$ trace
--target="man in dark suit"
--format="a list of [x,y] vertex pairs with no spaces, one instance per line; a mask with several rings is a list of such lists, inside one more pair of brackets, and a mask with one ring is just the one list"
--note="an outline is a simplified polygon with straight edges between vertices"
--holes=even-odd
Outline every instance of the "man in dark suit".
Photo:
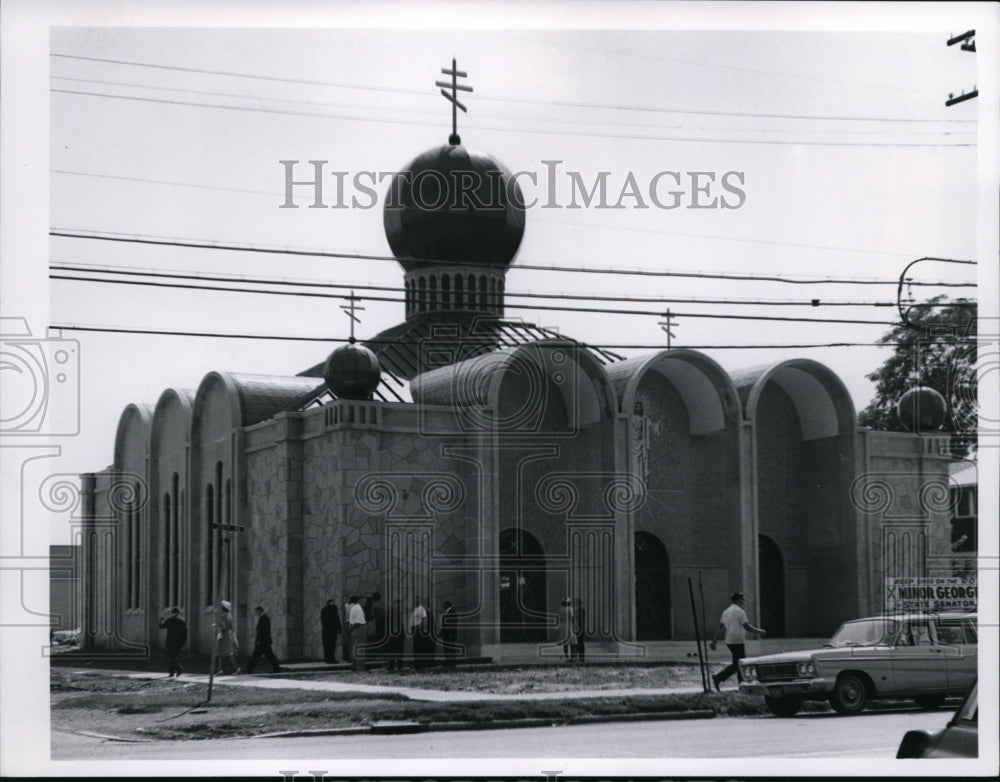
[[342,629],[342,624],[338,609],[334,600],[330,599],[322,609],[320,617],[322,632],[322,639],[324,654],[324,659],[327,664],[337,664],[336,651],[336,643]]
[[180,616],[180,611],[178,607],[174,607],[169,616],[161,618],[159,625],[160,629],[166,630],[165,646],[168,658],[168,669],[169,677],[178,676],[184,671],[178,661],[178,657],[187,640],[187,628],[186,623]]
[[256,606],[255,611],[258,618],[255,635],[255,643],[253,651],[245,670],[247,674],[251,674],[256,664],[262,656],[267,658],[274,673],[283,672],[272,649],[271,624],[269,618],[262,606]]

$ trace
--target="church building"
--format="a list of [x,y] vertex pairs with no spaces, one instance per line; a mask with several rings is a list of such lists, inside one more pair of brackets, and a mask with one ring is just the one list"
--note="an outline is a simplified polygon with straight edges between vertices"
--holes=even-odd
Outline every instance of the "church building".
[[[454,133],[447,144],[418,155],[393,181],[384,211],[385,238],[402,268],[405,305],[402,321],[363,344],[350,341],[293,377],[211,371],[196,388],[166,388],[158,399],[128,405],[120,417],[111,466],[82,476],[84,637],[89,648],[140,651],[164,643],[157,623],[166,609],[178,605],[187,617],[192,651],[211,652],[215,604],[230,600],[242,648],[251,640],[255,605],[267,607],[278,654],[287,659],[323,659],[319,613],[328,599],[379,591],[387,608],[398,599],[405,617],[417,598],[436,614],[448,600],[457,611],[460,655],[502,658],[506,644],[536,644],[539,656],[561,655],[560,602],[568,595],[584,605],[589,657],[642,656],[645,642],[695,638],[688,581],[706,597],[710,628],[733,590],[746,592],[748,614],[773,637],[821,637],[845,620],[882,611],[886,578],[933,575],[950,552],[947,437],[867,431],[858,427],[854,405],[841,379],[817,361],[798,358],[730,373],[699,350],[676,348],[628,358],[505,315],[505,278],[520,246],[527,216],[520,190],[500,162],[466,148]],[[444,188],[437,209],[418,203],[434,185]]]

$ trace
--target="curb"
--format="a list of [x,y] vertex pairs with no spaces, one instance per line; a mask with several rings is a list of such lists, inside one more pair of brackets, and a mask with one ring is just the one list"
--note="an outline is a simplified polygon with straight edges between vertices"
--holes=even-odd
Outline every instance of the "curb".
[[711,719],[717,716],[714,711],[706,709],[677,712],[657,712],[614,715],[596,715],[580,716],[562,720],[548,718],[530,718],[481,722],[462,721],[425,723],[400,721],[376,723],[369,726],[291,731],[257,735],[253,738],[285,738],[317,736],[366,735],[395,735],[431,732],[464,731],[542,727],[583,724],[624,722]]

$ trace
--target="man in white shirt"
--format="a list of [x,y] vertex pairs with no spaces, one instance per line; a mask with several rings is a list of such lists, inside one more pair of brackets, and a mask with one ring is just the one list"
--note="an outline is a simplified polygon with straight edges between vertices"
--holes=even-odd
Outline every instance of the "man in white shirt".
[[367,638],[367,623],[364,611],[357,596],[352,595],[350,599],[350,609],[348,619],[352,642],[353,654],[353,669],[365,671],[364,648]]
[[428,614],[419,597],[415,597],[414,607],[411,613],[409,623],[409,630],[412,635],[413,655],[413,663],[416,670],[433,664],[432,644],[428,624]]
[[719,624],[710,645],[711,650],[716,650],[717,641],[723,636],[732,656],[732,663],[717,674],[711,675],[716,690],[720,691],[720,684],[733,674],[737,673],[738,681],[742,682],[742,675],[739,669],[739,660],[746,656],[745,647],[745,631],[756,633],[762,636],[766,634],[765,630],[751,625],[743,608],[745,600],[742,592],[734,592],[731,596],[731,604],[722,613]]

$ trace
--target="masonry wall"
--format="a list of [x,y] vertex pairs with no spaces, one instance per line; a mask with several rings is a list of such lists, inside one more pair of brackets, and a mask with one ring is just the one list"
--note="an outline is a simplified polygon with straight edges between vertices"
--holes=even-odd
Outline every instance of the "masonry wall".
[[688,413],[682,397],[668,380],[654,371],[644,375],[635,398],[643,404],[644,413],[660,425],[650,433],[650,475],[645,504],[635,515],[635,530],[654,534],[666,548],[670,561],[670,605],[673,638],[686,639],[695,637],[695,620],[691,611],[687,580],[691,577],[697,598],[703,591],[710,607],[726,597],[741,582],[738,565],[740,540],[739,469],[736,430],[721,430],[700,435],[691,435]]
[[346,595],[381,592],[386,610],[398,598],[407,616],[414,598],[420,596],[427,608],[438,612],[444,600],[451,600],[459,612],[469,611],[467,580],[479,576],[480,562],[470,563],[466,557],[471,525],[477,525],[478,485],[462,462],[445,456],[445,448],[462,446],[464,437],[424,434],[416,407],[380,403],[339,401],[305,414],[287,414],[248,430],[246,453],[249,528],[246,533],[246,604],[260,604],[271,611],[273,633],[279,656],[322,658],[320,609],[332,597],[342,609]]
[[886,577],[924,577],[950,574],[950,511],[949,507],[947,437],[885,432],[864,431],[859,434],[858,445],[862,470],[852,487],[851,493],[865,538],[864,555],[867,561],[861,564],[870,575],[867,584],[867,601],[870,612],[877,613],[885,609],[884,590]]

